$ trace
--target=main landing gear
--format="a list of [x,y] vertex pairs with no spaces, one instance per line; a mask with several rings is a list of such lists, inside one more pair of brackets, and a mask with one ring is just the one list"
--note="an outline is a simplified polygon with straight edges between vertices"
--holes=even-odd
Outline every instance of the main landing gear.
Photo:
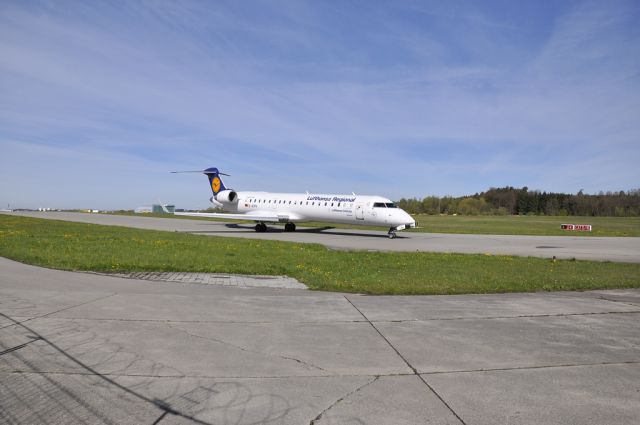
[[388,233],[388,237],[391,239],[395,239],[397,237],[396,233],[396,229],[391,227]]
[[[258,232],[266,232],[267,230],[267,225],[264,223],[257,223],[255,226],[255,231]],[[293,232],[297,229],[294,223],[289,222],[287,223],[286,223],[284,228],[285,232]]]

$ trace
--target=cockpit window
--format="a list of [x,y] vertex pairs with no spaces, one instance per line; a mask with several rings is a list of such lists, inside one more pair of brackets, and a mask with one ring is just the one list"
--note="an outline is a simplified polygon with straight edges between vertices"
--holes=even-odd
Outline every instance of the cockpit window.
[[374,203],[373,206],[375,208],[384,208],[386,207],[385,203]]
[[393,203],[387,203],[385,204],[387,208],[397,208],[397,206]]

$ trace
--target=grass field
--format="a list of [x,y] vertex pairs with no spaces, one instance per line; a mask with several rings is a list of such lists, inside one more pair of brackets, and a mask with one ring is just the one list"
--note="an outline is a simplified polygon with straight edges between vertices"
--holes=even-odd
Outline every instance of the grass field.
[[[413,215],[420,227],[408,231],[415,232],[472,234],[531,235],[548,236],[577,236],[640,237],[640,217],[570,217],[548,216],[448,216],[426,215]],[[313,223],[301,223],[300,226],[320,227],[351,228],[389,230],[386,228],[378,227],[347,225],[315,222]],[[576,224],[590,224],[594,227],[592,232],[578,232],[561,230],[560,225],[565,223]],[[169,218],[184,218],[201,220],[230,221],[234,220],[205,218],[182,216],[175,216],[168,214],[135,214],[131,213],[125,215],[130,215]]]
[[[446,216],[418,215],[413,217],[418,221],[421,231],[439,233],[503,234],[508,235],[572,236],[610,236],[621,237],[640,236],[640,217],[583,217],[535,216]],[[565,223],[574,224],[591,224],[593,228],[592,232],[581,232],[560,230],[560,225]]]
[[279,275],[287,275],[306,283],[311,289],[376,294],[444,294],[574,290],[640,287],[640,264],[628,264],[580,261],[554,261],[542,259],[501,256],[424,253],[347,252],[329,250],[319,245],[195,235],[0,215],[0,256],[35,265],[66,270],[89,270],[107,272],[150,271],[176,271]]

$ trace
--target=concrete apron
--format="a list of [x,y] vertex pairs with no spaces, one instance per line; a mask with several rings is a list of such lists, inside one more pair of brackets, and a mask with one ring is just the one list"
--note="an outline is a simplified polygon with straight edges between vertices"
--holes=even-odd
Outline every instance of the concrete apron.
[[0,423],[86,423],[339,424],[497,424],[636,424],[640,417],[640,299],[639,290],[492,295],[385,297],[313,292],[307,290],[217,286],[209,284],[148,281],[43,269],[0,259]]

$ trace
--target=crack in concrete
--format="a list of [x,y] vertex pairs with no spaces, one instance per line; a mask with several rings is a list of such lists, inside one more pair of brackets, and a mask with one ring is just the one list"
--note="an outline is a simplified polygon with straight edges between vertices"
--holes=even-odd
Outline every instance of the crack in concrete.
[[633,307],[640,308],[640,304],[635,303],[631,301],[626,301],[611,299],[605,297],[607,296],[601,295],[596,298],[598,299],[610,302],[622,304],[631,306]]
[[468,370],[437,371],[431,372],[425,372],[419,373],[423,375],[452,374],[457,373],[479,373],[483,372],[506,371],[530,370],[558,368],[581,367],[601,366],[620,365],[631,365],[640,364],[640,361],[628,361],[626,362],[610,362],[588,363],[566,364],[532,366],[509,367],[503,368],[472,369]]
[[354,394],[360,391],[366,387],[372,384],[380,378],[380,375],[376,375],[373,379],[351,391],[338,399],[329,406],[322,411],[314,418],[309,422],[309,425],[314,425],[321,419],[324,414],[339,404],[344,400]]
[[25,323],[30,321],[47,317],[54,314],[72,309],[78,307],[82,306],[105,299],[117,295],[117,292],[111,294],[99,297],[95,299],[89,300],[76,305],[70,306],[51,312],[38,316],[30,317],[25,320],[18,321],[0,312],[0,314],[8,319],[13,322],[12,324],[5,326],[0,329],[4,329],[9,327],[21,325]]
[[0,352],[0,356],[10,353],[25,347],[30,344],[34,342],[43,339],[40,337],[33,337],[32,340],[22,344],[6,349],[5,350]]
[[371,320],[372,323],[405,323],[418,322],[441,321],[466,320],[491,320],[508,319],[531,318],[563,317],[597,315],[620,314],[636,314],[640,313],[640,309],[636,310],[628,311],[587,312],[585,313],[567,313],[549,314],[502,316],[469,317],[432,318],[418,319],[383,320]]
[[184,333],[192,337],[198,338],[221,344],[249,353],[256,354],[263,356],[273,357],[280,358],[286,360],[290,360],[306,366],[313,369],[321,370],[326,372],[326,370],[320,367],[297,358],[276,354],[267,353],[251,350],[241,346],[233,344],[227,341],[221,340],[221,339],[194,334],[184,329],[173,326],[169,324],[170,328]]
[[[372,376],[413,376],[413,373],[394,373],[378,375],[364,374],[311,375],[244,375],[240,376],[232,375],[161,375],[139,374],[107,373],[102,373],[101,376],[119,378],[123,377],[144,378],[171,379],[213,379],[226,380],[230,379],[239,380],[266,379],[297,379],[320,378],[326,379],[345,378],[367,377]],[[94,373],[65,371],[39,371],[35,372],[30,370],[15,370],[10,370],[0,371],[0,375],[8,375],[12,374],[23,375],[35,374],[81,376],[90,376]]]
[[399,351],[382,333],[353,303],[346,295],[344,297],[353,307],[366,320],[379,335],[396,353],[403,361],[413,372],[425,385],[447,408],[459,421],[462,425],[466,425],[462,419],[444,399],[440,394],[436,392],[418,372],[416,368],[412,365],[409,362]]
[[[230,324],[264,324],[264,325],[285,323],[306,324],[329,324],[368,323],[368,320],[333,320],[311,321],[259,321],[215,320],[182,320],[160,319],[139,319],[117,318],[98,318],[76,317],[56,317],[55,320],[64,320],[75,321],[79,320],[88,321],[138,322],[147,323],[157,323],[170,324],[174,323],[213,324],[219,323]],[[640,305],[636,305],[628,302],[609,300],[603,299],[604,300],[635,307],[639,310],[574,313],[541,314],[506,316],[491,316],[469,317],[460,316],[452,317],[440,317],[419,319],[377,320],[371,320],[370,323],[413,323],[437,321],[472,320],[494,320],[507,319],[530,318],[562,317],[619,314],[636,314],[640,313]],[[107,296],[63,309],[48,313],[44,315],[31,317],[21,321],[0,327],[0,330],[14,326],[18,323],[24,323],[31,320],[44,318],[50,315],[113,296],[118,294],[112,294]]]
[[[59,317],[55,317],[56,320],[81,321],[95,321],[132,322],[150,323],[177,324],[183,323],[188,324],[215,324],[219,323],[230,324],[265,324],[263,325],[292,323],[299,324],[338,324],[361,323],[369,323],[367,320],[302,321],[238,321],[216,320],[181,320],[159,319],[137,319],[115,318]],[[533,318],[563,317],[618,314],[636,314],[640,313],[640,306],[627,302],[602,299],[639,308],[638,310],[576,313],[542,314],[534,315],[500,316],[468,317],[451,317],[415,319],[383,320],[370,320],[371,323],[414,323],[440,321],[471,320],[489,320]],[[118,294],[112,294],[107,296],[52,312],[39,316],[29,317],[21,321],[0,327],[1,330],[15,326],[18,324],[41,318],[106,298],[113,296]]]
[[326,371],[326,370],[320,367],[304,361],[293,357],[283,356],[284,355],[279,355],[279,357],[280,357],[287,360],[291,360],[307,366],[316,369],[327,372]]
[[[172,323],[178,323],[209,324],[207,323],[216,324],[222,323],[227,324],[285,324],[289,323],[300,324],[313,324],[356,323],[366,323],[366,320],[338,320],[332,321],[328,320],[314,321],[251,321],[217,320],[182,320],[160,319],[138,319],[116,318],[98,318],[76,317],[56,317],[55,320],[66,320],[75,321],[79,320],[88,321],[103,321],[126,322],[138,322],[161,323],[171,324]],[[29,320],[44,317],[44,316],[29,318]],[[11,324],[4,327],[15,326],[15,324]]]
[[160,423],[166,416],[169,412],[165,410],[153,423],[152,425],[156,425]]
[[12,327],[16,326],[29,320],[35,319],[33,317],[21,316],[17,316],[20,317],[27,317],[23,320],[17,320],[13,323],[0,327],[0,330],[3,330]]
[[[502,371],[535,370],[541,369],[560,368],[588,367],[597,366],[640,365],[640,361],[629,361],[627,362],[611,362],[589,363],[566,364],[531,366],[522,366],[503,368],[495,368],[441,371],[400,373],[362,374],[343,374],[321,375],[254,375],[250,376],[244,375],[240,376],[230,375],[188,375],[184,374],[178,375],[158,375],[127,373],[101,373],[106,377],[131,377],[163,379],[235,379],[239,380],[248,379],[290,379],[325,378],[329,379],[338,378],[347,378],[371,376],[386,377],[425,375],[454,374],[461,373],[476,373]],[[17,374],[21,375],[36,374],[59,375],[75,375],[82,376],[95,374],[86,372],[54,371],[42,371],[34,372],[30,370],[15,370],[10,370],[0,371],[0,374]]]

